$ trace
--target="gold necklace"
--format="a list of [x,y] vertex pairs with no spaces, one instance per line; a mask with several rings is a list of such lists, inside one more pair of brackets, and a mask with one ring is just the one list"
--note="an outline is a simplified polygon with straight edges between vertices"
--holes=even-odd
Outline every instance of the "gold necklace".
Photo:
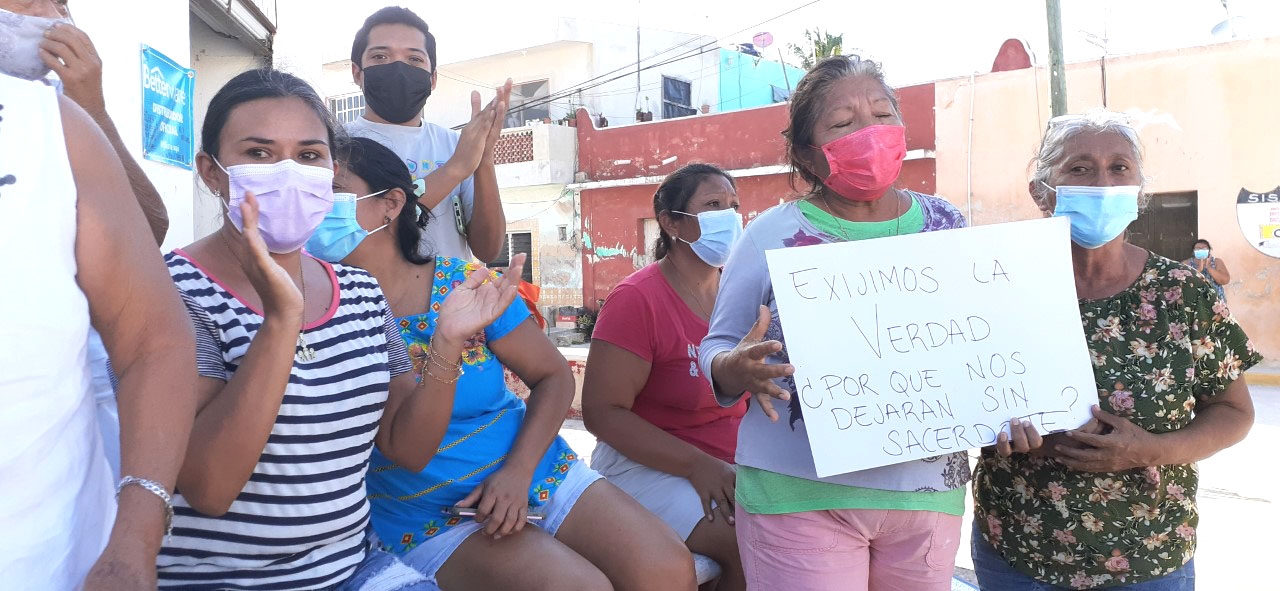
[[[834,213],[834,209],[830,205],[825,193],[821,193],[821,197],[828,210],[828,212],[835,221],[845,241],[852,241],[848,234],[848,229],[844,226],[842,218]],[[896,201],[896,209],[895,218],[896,224],[894,236],[900,236],[902,211],[901,210],[901,197],[895,192],[894,197]]]
[[710,317],[710,313],[702,300],[698,294],[687,286],[684,281],[680,269],[673,259],[669,259],[670,264],[673,268],[673,275],[676,276],[679,286],[687,291],[692,297],[699,308],[702,315],[708,318]]
[[308,344],[305,337],[306,328],[305,313],[306,283],[305,285],[305,258],[302,258],[300,268],[300,287],[302,298],[304,323],[298,334],[296,357],[302,361],[307,362],[314,361],[316,356],[314,350]]

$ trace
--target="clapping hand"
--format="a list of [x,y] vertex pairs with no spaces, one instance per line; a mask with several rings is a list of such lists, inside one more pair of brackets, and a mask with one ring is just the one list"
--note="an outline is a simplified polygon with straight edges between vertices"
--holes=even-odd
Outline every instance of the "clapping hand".
[[509,77],[504,84],[496,89],[496,96],[490,104],[494,112],[494,119],[487,136],[482,162],[492,165],[495,153],[496,144],[505,125],[505,119],[510,103],[510,95],[512,88],[512,81]]
[[487,268],[481,267],[473,271],[464,282],[456,286],[446,297],[440,310],[436,333],[450,342],[461,343],[475,335],[499,317],[515,299],[523,266],[527,257],[523,252],[513,258],[509,267],[498,274],[491,273]]
[[462,128],[457,146],[449,162],[454,162],[467,177],[473,175],[484,158],[492,153],[492,148],[489,144],[489,137],[495,125],[500,129],[503,123],[497,116],[497,97],[482,109],[480,92],[473,91],[470,98],[472,115],[471,120]]

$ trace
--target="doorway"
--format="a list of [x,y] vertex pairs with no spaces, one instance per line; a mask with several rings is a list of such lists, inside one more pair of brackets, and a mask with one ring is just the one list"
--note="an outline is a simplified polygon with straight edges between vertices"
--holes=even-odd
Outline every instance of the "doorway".
[[1175,261],[1182,261],[1191,257],[1193,244],[1197,238],[1198,224],[1198,192],[1186,192],[1160,193],[1150,195],[1149,205],[1128,228],[1128,242]]

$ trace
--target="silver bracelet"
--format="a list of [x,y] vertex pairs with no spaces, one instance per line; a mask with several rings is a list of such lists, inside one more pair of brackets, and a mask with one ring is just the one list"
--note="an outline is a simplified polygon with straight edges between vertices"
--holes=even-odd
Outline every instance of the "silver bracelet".
[[152,480],[126,475],[121,480],[117,486],[116,493],[117,500],[121,492],[126,486],[132,485],[136,485],[156,495],[163,501],[165,508],[165,535],[167,539],[172,534],[172,524],[174,513],[171,496],[161,484]]

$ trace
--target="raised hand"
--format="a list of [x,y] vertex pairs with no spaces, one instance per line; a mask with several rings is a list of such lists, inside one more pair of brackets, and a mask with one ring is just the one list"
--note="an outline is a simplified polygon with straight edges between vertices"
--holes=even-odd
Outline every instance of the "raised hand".
[[487,136],[483,159],[484,163],[493,164],[496,144],[505,125],[505,117],[510,104],[510,95],[512,87],[512,79],[508,78],[504,84],[496,89],[496,96],[491,104],[494,108],[494,120]]
[[510,305],[516,297],[522,269],[527,257],[523,252],[513,257],[510,266],[499,274],[493,274],[485,266],[474,270],[463,283],[454,288],[445,298],[440,311],[436,334],[455,343],[463,342],[483,329],[499,317]]
[[63,84],[64,94],[95,118],[106,113],[102,82],[102,62],[92,42],[85,33],[72,24],[60,23],[46,31],[45,38],[40,44],[40,56],[44,64],[56,72]]
[[240,232],[232,232],[231,247],[247,277],[261,300],[264,318],[282,317],[296,319],[300,325],[303,318],[303,295],[288,272],[272,258],[258,228],[259,208],[256,196],[251,192],[246,192],[244,201],[240,205],[244,229]]
[[471,103],[472,117],[469,123],[461,130],[458,144],[453,155],[450,159],[467,177],[473,174],[479,166],[486,153],[488,146],[488,137],[495,123],[496,111],[496,99],[481,109],[481,98],[479,92],[473,91],[471,95]]
[[772,399],[790,401],[790,393],[774,383],[773,379],[794,374],[794,367],[789,364],[769,364],[764,361],[767,357],[782,350],[782,344],[775,340],[763,340],[771,319],[769,308],[762,305],[755,323],[747,334],[734,349],[721,355],[713,374],[719,387],[725,388],[727,384],[734,384],[739,387],[730,388],[733,392],[750,391],[756,402],[770,420],[775,422],[780,418],[773,405]]

